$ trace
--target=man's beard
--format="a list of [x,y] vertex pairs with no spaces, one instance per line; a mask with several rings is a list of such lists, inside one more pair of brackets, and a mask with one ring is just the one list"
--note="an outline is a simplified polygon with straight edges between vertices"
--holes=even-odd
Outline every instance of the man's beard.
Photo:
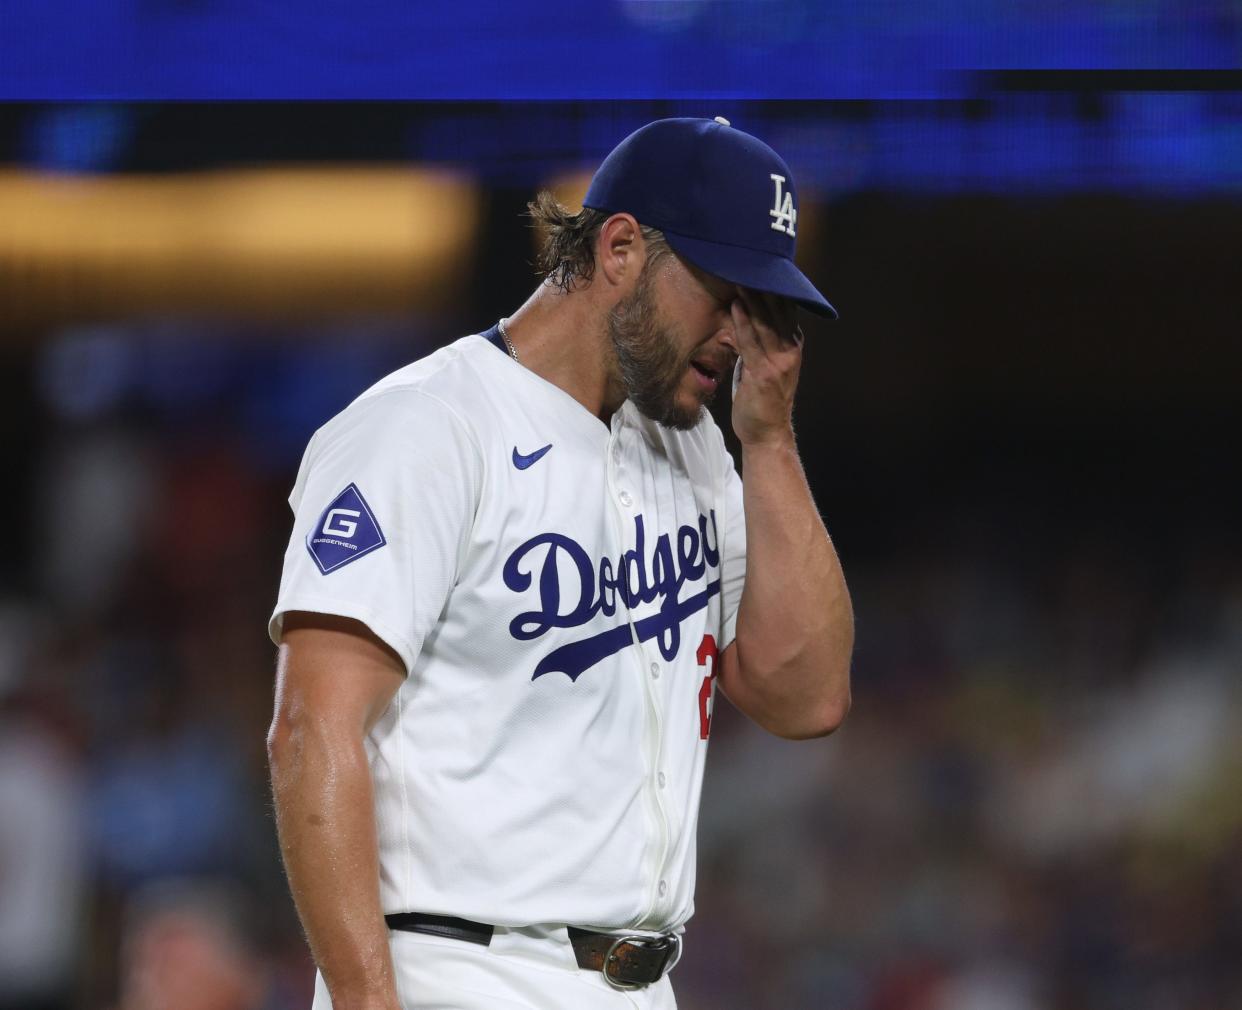
[[618,303],[608,316],[608,328],[626,394],[642,414],[664,426],[681,430],[691,430],[701,420],[701,405],[688,409],[677,404],[676,393],[690,364],[690,357],[682,354],[669,330],[659,322],[651,289],[651,263],[646,263],[633,293]]

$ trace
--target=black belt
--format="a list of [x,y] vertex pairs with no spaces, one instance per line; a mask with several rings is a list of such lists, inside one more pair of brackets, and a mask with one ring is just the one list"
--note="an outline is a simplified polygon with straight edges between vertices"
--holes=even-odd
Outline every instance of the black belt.
[[[611,986],[621,989],[639,988],[657,981],[677,962],[681,946],[680,935],[669,933],[653,936],[638,934],[594,932],[570,926],[568,932],[578,965],[583,970],[600,971]],[[424,913],[397,913],[384,916],[390,929],[440,936],[485,946],[490,945],[495,926],[461,918]]]

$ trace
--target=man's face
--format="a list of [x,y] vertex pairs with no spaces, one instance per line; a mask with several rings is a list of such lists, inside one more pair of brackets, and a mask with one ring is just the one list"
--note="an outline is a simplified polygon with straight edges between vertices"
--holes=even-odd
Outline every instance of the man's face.
[[618,303],[609,316],[609,331],[626,394],[644,415],[667,427],[688,430],[700,423],[702,407],[711,401],[717,389],[730,375],[736,356],[730,306],[737,294],[735,287],[690,265],[670,251],[653,262],[648,259],[633,293]]

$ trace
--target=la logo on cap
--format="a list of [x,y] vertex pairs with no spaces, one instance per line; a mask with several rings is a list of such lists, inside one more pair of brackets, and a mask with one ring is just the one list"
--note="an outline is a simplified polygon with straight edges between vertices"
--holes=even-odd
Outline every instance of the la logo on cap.
[[784,191],[785,176],[773,173],[769,176],[774,182],[775,187],[774,204],[769,213],[773,220],[770,227],[774,230],[784,232],[792,237],[796,235],[795,228],[797,212],[793,204],[792,193]]

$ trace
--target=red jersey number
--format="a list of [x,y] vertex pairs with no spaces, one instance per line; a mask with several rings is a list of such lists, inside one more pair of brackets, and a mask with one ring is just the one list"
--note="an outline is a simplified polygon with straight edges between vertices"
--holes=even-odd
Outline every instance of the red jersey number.
[[702,741],[709,737],[713,707],[713,681],[717,674],[718,648],[714,637],[709,634],[704,636],[696,654],[698,665],[710,667],[702,682],[699,693],[699,734]]

